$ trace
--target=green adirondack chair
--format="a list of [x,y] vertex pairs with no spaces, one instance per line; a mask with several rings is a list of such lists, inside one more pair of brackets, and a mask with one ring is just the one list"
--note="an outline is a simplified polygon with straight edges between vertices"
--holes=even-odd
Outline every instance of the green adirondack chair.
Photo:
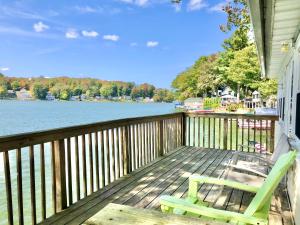
[[[208,177],[200,176],[191,176],[189,179],[189,184],[188,197],[185,199],[180,199],[169,196],[162,196],[160,200],[161,208],[163,212],[201,216],[226,222],[241,224],[268,225],[268,217],[271,200],[273,193],[288,170],[292,165],[296,157],[296,151],[291,151],[280,156],[261,187],[259,188],[228,180]],[[216,209],[207,206],[202,200],[198,199],[198,193],[199,184],[204,184],[202,183],[228,186],[237,189],[249,192],[256,193],[254,197],[244,213],[240,213]]]

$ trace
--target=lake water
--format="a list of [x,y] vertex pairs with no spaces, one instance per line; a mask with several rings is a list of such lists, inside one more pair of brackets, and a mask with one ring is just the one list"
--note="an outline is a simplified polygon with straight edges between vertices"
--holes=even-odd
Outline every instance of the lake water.
[[[78,102],[57,102],[35,101],[0,101],[0,136],[43,130],[69,126],[123,118],[151,115],[156,115],[170,113],[174,112],[174,105],[165,103],[118,103]],[[28,149],[22,148],[22,176],[23,184],[25,224],[30,224],[31,214],[30,200],[29,165],[29,160]],[[51,195],[51,157],[50,146],[46,144],[45,147],[46,198],[47,206],[47,216],[52,215]],[[4,193],[0,195],[0,225],[7,225],[6,197],[5,190],[4,174],[3,157],[0,152],[0,193]],[[12,185],[13,205],[15,214],[14,218],[15,224],[18,224],[17,203],[17,186],[16,157],[14,152],[9,153],[10,162]],[[36,184],[37,204],[38,222],[40,219],[40,200],[38,196],[40,196],[39,155],[39,150],[35,149],[35,172]]]
[[164,114],[174,112],[174,104],[166,103],[119,103],[107,102],[103,103],[95,102],[70,102],[54,101],[50,102],[44,101],[0,101],[0,136],[19,133],[36,131],[75,125],[85,124],[109,120],[132,117]]

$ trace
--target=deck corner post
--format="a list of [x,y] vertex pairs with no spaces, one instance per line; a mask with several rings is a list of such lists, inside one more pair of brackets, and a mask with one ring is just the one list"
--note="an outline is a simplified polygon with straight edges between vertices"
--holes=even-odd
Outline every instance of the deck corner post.
[[224,128],[223,139],[224,137],[223,142],[223,149],[226,150],[227,150],[227,144],[228,130],[228,118],[224,118]]
[[160,120],[159,123],[159,156],[163,156],[164,154],[164,141],[163,126],[163,120]]
[[62,139],[54,141],[55,166],[56,194],[56,208],[58,212],[63,210],[63,209],[67,208],[67,200],[66,181],[66,177],[65,156],[65,146],[64,139]]

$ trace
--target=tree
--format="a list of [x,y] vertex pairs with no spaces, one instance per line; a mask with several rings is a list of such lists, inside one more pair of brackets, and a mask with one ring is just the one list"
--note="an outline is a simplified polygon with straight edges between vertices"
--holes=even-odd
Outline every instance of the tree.
[[100,92],[101,96],[105,97],[106,98],[112,96],[114,91],[112,85],[108,84],[103,85],[100,89]]
[[20,82],[16,80],[12,82],[11,85],[12,89],[15,91],[19,90],[20,88]]
[[259,62],[257,57],[256,50],[254,45],[245,48],[241,50],[235,52],[234,57],[235,58],[230,61],[229,66],[226,72],[227,74],[227,79],[231,81],[236,85],[237,97],[237,98],[239,102],[240,92],[240,88],[242,87],[247,88],[251,88],[253,84],[254,83],[261,79],[260,76],[260,71]]
[[277,93],[278,85],[278,81],[275,79],[265,79],[261,82],[257,82],[257,86],[258,90],[260,93],[262,97],[262,99],[266,100],[271,96],[275,96]]
[[155,89],[153,99],[156,102],[172,102],[174,101],[174,97],[173,93],[166,89],[164,89],[158,88],[160,89]]
[[48,88],[43,85],[44,84],[38,83],[34,83],[31,89],[31,92],[33,96],[37,99],[43,100],[45,99],[48,92]]
[[69,100],[72,95],[72,93],[70,89],[68,88],[63,88],[60,92],[59,98],[62,100]]

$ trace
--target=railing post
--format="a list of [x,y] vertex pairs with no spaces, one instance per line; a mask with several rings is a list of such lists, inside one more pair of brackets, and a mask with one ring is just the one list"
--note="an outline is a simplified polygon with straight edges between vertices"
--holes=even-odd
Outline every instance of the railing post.
[[275,128],[275,121],[273,120],[271,120],[271,127],[270,142],[270,152],[273,153],[274,151],[274,142]]
[[58,212],[61,211],[67,207],[67,202],[66,181],[66,177],[65,156],[65,150],[64,139],[61,139],[54,142],[54,149],[55,163],[55,167],[56,195],[56,208]]
[[164,142],[163,127],[163,120],[160,120],[159,123],[159,156],[163,156],[164,144],[163,146]]
[[182,127],[181,126],[182,132],[181,142],[182,146],[185,146],[186,144],[186,114],[184,113],[182,113],[182,119],[181,123]]
[[223,140],[223,147],[225,151],[227,148],[227,143],[228,129],[228,118],[224,118],[224,125]]

